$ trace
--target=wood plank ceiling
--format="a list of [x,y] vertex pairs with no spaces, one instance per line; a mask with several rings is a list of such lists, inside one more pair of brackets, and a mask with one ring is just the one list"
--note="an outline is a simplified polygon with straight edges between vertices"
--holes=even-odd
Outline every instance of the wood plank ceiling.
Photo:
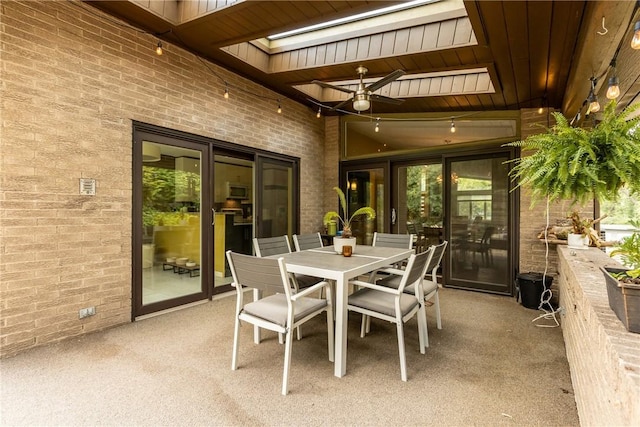
[[[361,64],[368,68],[367,78],[376,80],[399,68],[406,72],[405,76],[375,93],[405,99],[401,105],[374,102],[375,113],[411,113],[510,110],[538,107],[542,104],[574,114],[587,94],[588,86],[570,83],[577,75],[578,52],[583,54],[585,23],[592,23],[595,11],[607,6],[621,24],[629,26],[630,17],[635,11],[633,5],[605,6],[611,2],[567,1],[499,1],[443,0],[422,6],[420,11],[437,10],[433,16],[415,12],[410,19],[342,35],[335,29],[333,35],[315,41],[274,47],[259,39],[285,31],[398,3],[393,1],[170,1],[136,0],[132,1],[92,1],[87,3],[171,43],[177,44],[198,55],[313,108],[319,104],[334,105],[347,97],[346,93],[320,87],[311,83],[314,79],[355,89],[356,67]],[[608,51],[599,61],[600,71],[607,66],[610,58]]]

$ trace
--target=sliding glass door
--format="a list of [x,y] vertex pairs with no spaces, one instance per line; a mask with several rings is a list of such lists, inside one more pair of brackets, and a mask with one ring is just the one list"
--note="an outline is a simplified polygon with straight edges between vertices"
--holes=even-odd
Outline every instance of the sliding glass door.
[[208,146],[158,135],[136,132],[134,139],[140,160],[134,174],[135,211],[138,232],[134,236],[134,265],[139,266],[134,272],[134,310],[133,317],[146,314],[174,306],[206,298],[208,294],[204,264],[207,257],[207,248],[204,244],[208,218],[207,212],[208,198],[202,188],[208,179]]
[[500,293],[510,293],[513,273],[513,265],[511,249],[511,207],[509,188],[508,165],[504,162],[510,159],[508,154],[498,154],[484,157],[449,159],[446,164],[446,185],[448,200],[448,214],[445,228],[446,236],[450,243],[448,254],[448,284],[465,288],[480,289]]
[[229,291],[233,289],[230,285],[232,279],[225,253],[228,249],[237,253],[252,254],[254,194],[254,156],[235,152],[214,149],[213,176],[213,205],[212,209],[213,221],[213,244],[214,273],[213,294]]

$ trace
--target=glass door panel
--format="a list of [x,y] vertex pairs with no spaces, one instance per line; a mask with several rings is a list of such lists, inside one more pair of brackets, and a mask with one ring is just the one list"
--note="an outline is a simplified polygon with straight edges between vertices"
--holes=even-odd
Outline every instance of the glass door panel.
[[297,230],[297,213],[296,199],[297,195],[296,170],[294,162],[259,157],[258,162],[259,189],[258,198],[260,209],[258,216],[258,237],[270,237],[286,235],[291,237]]
[[369,245],[373,244],[373,235],[375,231],[384,231],[384,222],[386,217],[385,208],[385,191],[384,168],[372,168],[374,169],[356,170],[351,170],[346,173],[347,181],[345,194],[347,201],[348,218],[358,209],[367,206],[372,207],[376,212],[376,218],[373,220],[367,220],[365,216],[360,216],[353,219],[352,226],[353,236],[357,238],[357,243]]
[[[397,182],[397,192],[395,203],[397,214],[396,224],[392,228],[393,232],[402,234],[410,232],[422,234],[426,236],[430,244],[437,244],[442,240],[443,222],[443,202],[442,167],[441,163],[433,164],[404,165],[395,167],[395,175]],[[413,228],[409,231],[409,227],[415,227],[415,232]]]
[[142,248],[142,274],[141,287],[138,293],[141,297],[136,304],[140,306],[137,314],[143,314],[176,305],[185,303],[185,298],[195,300],[203,298],[206,293],[200,273],[203,259],[202,242],[202,165],[205,149],[193,149],[144,140],[142,144],[141,188],[142,210]]
[[511,292],[510,227],[508,166],[504,162],[509,159],[507,154],[488,158],[465,160],[452,160],[448,162],[448,175],[446,186],[449,190],[448,206],[449,210],[448,225],[445,229],[450,244],[449,251],[449,283],[462,287],[505,293]]
[[225,256],[227,249],[239,253],[252,254],[254,190],[254,161],[222,153],[214,155],[214,185],[213,194],[214,238],[214,294],[233,289],[229,286],[232,281],[228,263]]

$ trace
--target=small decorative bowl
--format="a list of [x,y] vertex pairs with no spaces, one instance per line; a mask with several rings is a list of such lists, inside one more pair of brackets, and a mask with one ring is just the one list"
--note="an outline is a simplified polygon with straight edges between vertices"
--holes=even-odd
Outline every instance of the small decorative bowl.
[[196,263],[194,262],[186,262],[186,267],[195,267],[196,265]]
[[166,262],[169,263],[174,263],[176,262],[176,258],[174,257],[168,257],[170,258],[166,258]]
[[188,259],[189,258],[176,258],[176,264],[181,265],[185,265],[187,263]]

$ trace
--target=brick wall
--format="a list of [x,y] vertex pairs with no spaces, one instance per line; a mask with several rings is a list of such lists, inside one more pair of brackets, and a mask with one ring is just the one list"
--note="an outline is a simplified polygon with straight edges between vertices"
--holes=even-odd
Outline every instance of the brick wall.
[[[223,99],[224,84],[194,56],[166,42],[164,56],[154,54],[155,38],[118,24],[95,9],[79,2],[1,2],[1,68],[0,183],[0,356],[10,355],[31,347],[128,322],[131,316],[132,202],[132,119],[301,158],[301,232],[317,230],[324,207],[324,119],[318,121],[313,110],[282,98],[283,114],[276,114],[277,102],[263,99],[281,96],[212,64],[208,66],[230,83],[262,97],[232,90],[230,100]],[[79,196],[79,178],[97,179],[97,196]],[[96,305],[97,315],[79,321],[78,309]]]
[[628,332],[609,306],[605,281],[599,266],[617,266],[616,262],[599,250],[573,251],[561,246],[558,250],[559,260],[560,305],[566,309],[561,322],[580,422],[583,426],[625,426],[640,425],[640,334]]

